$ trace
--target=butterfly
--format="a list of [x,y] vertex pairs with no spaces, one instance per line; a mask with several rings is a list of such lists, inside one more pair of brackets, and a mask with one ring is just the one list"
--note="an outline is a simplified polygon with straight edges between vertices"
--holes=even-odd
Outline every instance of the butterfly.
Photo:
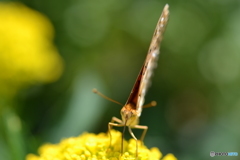
[[[143,129],[143,133],[140,139],[142,143],[148,129],[148,127],[146,126],[138,125],[139,121],[139,117],[141,116],[142,110],[144,108],[150,106],[148,105],[143,105],[145,100],[145,96],[149,87],[150,87],[151,81],[150,81],[153,74],[153,70],[157,67],[157,63],[160,52],[159,53],[160,48],[160,44],[163,38],[163,34],[165,30],[168,21],[169,13],[169,6],[170,5],[166,4],[159,19],[155,30],[153,36],[147,55],[146,59],[139,73],[135,83],[128,99],[126,103],[123,107],[120,112],[122,119],[122,120],[118,118],[114,117],[113,116],[111,122],[108,123],[108,129],[110,134],[110,131],[113,126],[120,127],[124,127],[123,132],[124,134],[126,126],[128,127],[129,132],[131,135],[136,141],[136,158],[138,155],[138,146],[137,139],[132,131],[132,128],[141,129]],[[122,139],[121,153],[123,153],[123,136]],[[157,102],[153,102],[149,105],[151,106],[155,106]],[[109,99],[105,95],[100,95],[107,99]],[[111,133],[110,135],[110,146],[111,144]],[[115,101],[113,100],[110,99],[111,101]],[[94,91],[95,93],[98,91]]]

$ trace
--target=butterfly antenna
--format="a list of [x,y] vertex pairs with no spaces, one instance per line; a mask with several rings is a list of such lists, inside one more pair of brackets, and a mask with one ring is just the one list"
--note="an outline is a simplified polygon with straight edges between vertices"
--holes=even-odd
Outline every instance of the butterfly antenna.
[[101,93],[96,89],[95,88],[91,91],[93,91],[93,93],[97,94],[105,99],[109,100],[110,101],[120,105],[123,106],[123,104],[121,104],[121,103],[110,98]]
[[150,102],[150,103],[143,106],[143,108],[146,108],[153,107],[157,105],[157,102],[155,101],[154,101]]

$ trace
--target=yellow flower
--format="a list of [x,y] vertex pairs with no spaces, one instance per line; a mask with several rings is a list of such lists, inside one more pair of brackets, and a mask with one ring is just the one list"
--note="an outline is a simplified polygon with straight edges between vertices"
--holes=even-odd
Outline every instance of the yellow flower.
[[[109,146],[110,141],[109,136],[105,133],[101,133],[97,135],[89,133],[85,133],[77,137],[73,137],[64,139],[58,144],[46,144],[40,147],[38,153],[39,151],[39,156],[32,154],[27,154],[26,160],[119,160],[117,159],[124,160],[132,160],[136,159],[136,142],[133,138],[128,141],[124,140],[124,152],[122,157],[120,153],[121,143],[121,132],[115,130],[111,130],[112,139],[112,143],[110,147]],[[138,160],[161,160],[159,159],[166,160],[178,160],[173,154],[167,154],[164,158],[158,148],[153,148],[149,149],[143,145],[139,142],[138,155]]]
[[26,86],[38,83],[43,83],[52,82],[58,79],[62,73],[63,67],[62,60],[58,53],[56,48],[53,44],[54,31],[52,26],[50,22],[44,15],[25,6],[23,4],[10,2],[8,3],[0,2],[0,71],[0,95],[12,96],[20,89]]

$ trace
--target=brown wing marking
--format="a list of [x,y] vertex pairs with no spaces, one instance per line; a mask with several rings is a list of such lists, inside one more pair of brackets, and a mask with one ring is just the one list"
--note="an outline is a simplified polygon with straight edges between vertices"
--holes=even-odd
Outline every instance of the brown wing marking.
[[[140,71],[140,73],[139,73],[134,85],[132,89],[129,97],[126,103],[126,104],[130,103],[134,105],[132,106],[136,106],[137,102],[138,95],[140,83],[141,82],[143,69],[144,66],[143,66]],[[137,108],[132,108],[135,109]]]

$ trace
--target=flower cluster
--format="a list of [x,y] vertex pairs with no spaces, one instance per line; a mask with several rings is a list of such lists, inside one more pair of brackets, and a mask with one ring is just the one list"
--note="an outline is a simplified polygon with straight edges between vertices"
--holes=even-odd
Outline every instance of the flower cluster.
[[[38,153],[39,151],[39,156],[32,154],[27,154],[26,160],[118,160],[116,159],[125,160],[131,160],[136,159],[136,142],[133,138],[128,141],[124,140],[124,151],[122,156],[120,152],[121,144],[121,132],[115,130],[111,130],[112,142],[111,146],[108,144],[110,143],[108,134],[104,133],[96,134],[89,133],[85,133],[77,137],[73,137],[64,139],[58,144],[46,144],[40,147]],[[138,155],[138,160],[177,160],[173,154],[168,154],[162,158],[162,155],[158,148],[153,148],[149,149],[145,146],[139,142]]]
[[26,86],[38,83],[45,83],[54,81],[59,78],[62,72],[63,66],[61,57],[58,53],[56,48],[53,44],[54,31],[52,26],[50,22],[44,15],[25,6],[23,4],[11,2],[0,2],[0,48],[0,94],[2,96],[13,96],[20,89]]

